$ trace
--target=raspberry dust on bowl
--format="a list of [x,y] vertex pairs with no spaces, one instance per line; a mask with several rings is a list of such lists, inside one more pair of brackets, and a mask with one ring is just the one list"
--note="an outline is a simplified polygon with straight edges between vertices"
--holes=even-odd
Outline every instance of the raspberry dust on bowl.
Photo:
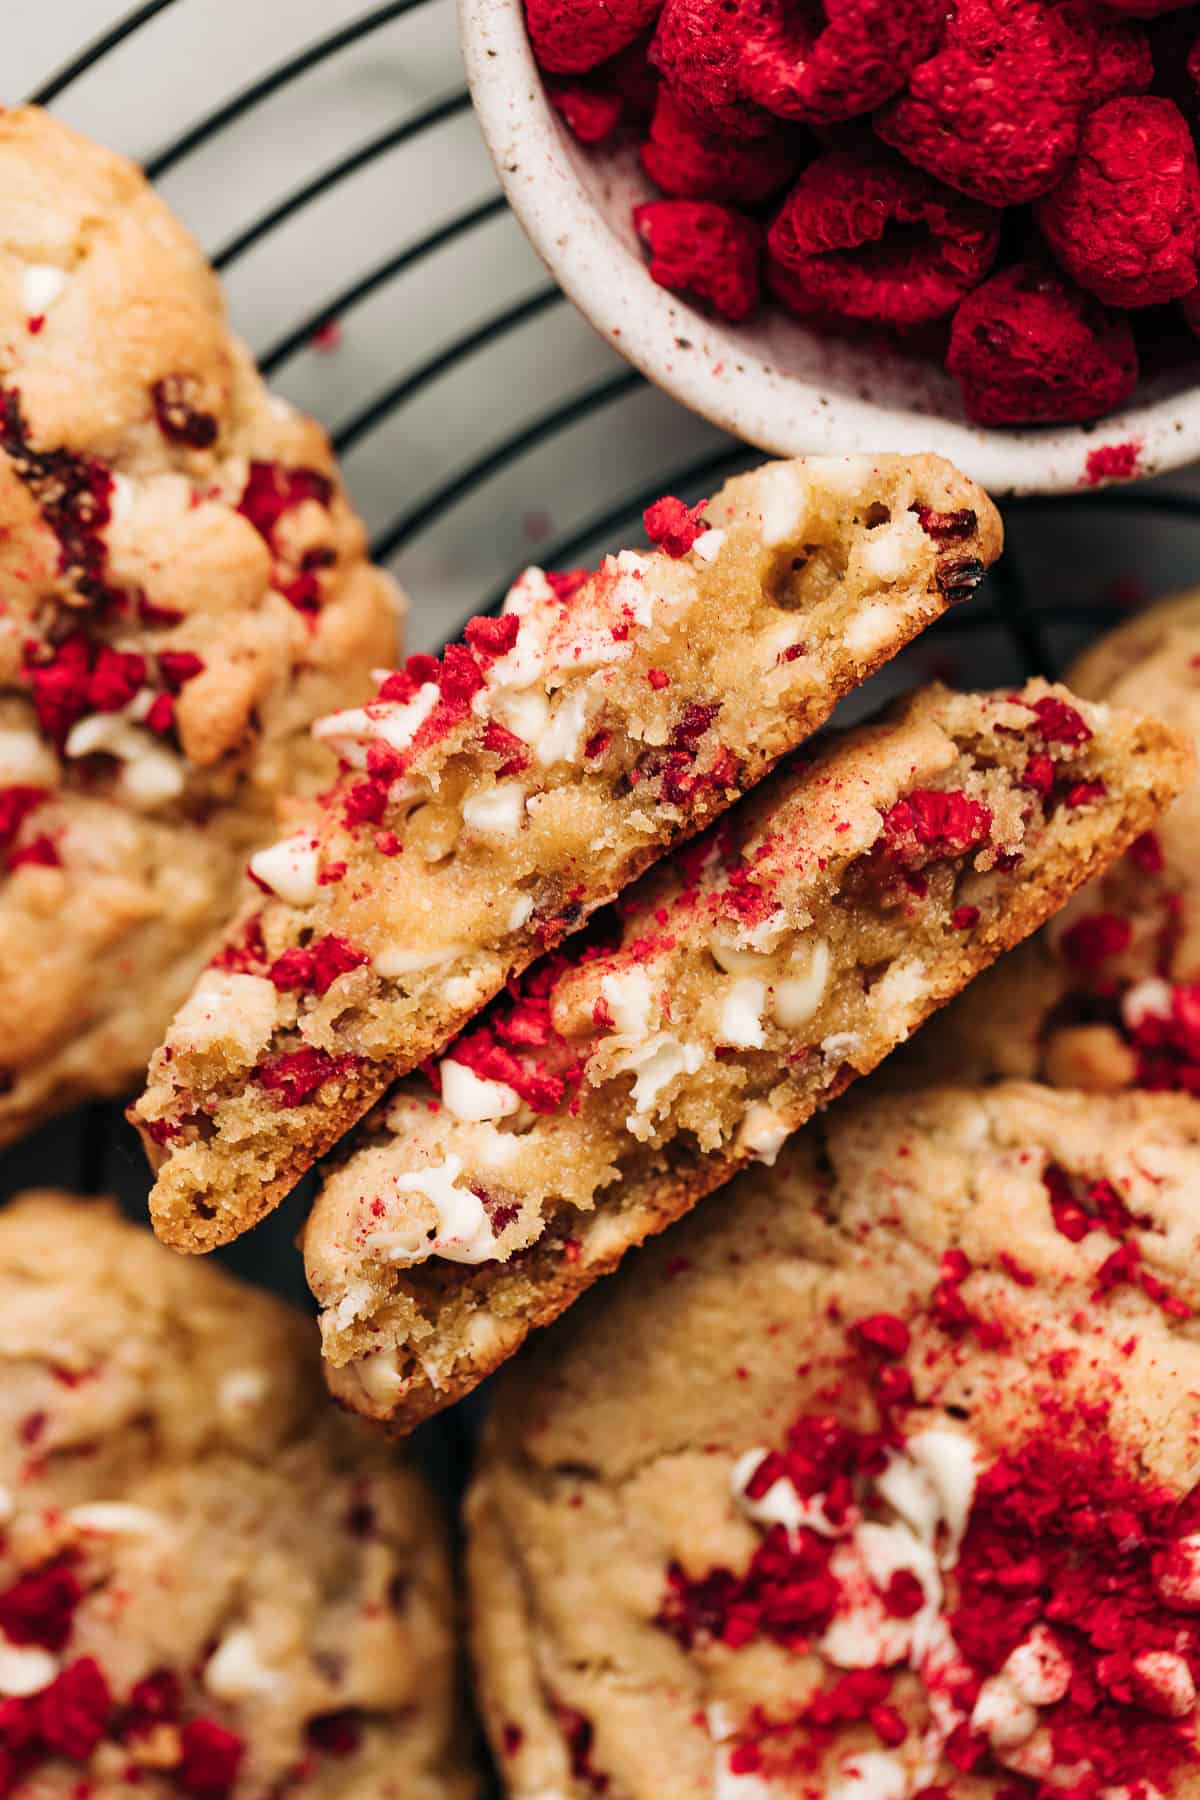
[[623,354],[685,404],[768,449],[860,448],[872,426],[899,450],[935,444],[999,492],[1066,490],[1139,477],[1186,461],[1200,449],[1200,410],[1191,403],[1200,356],[1200,170],[1193,141],[1200,8],[1109,5],[1102,0],[964,0],[940,9],[922,0],[816,0],[804,8],[772,0],[462,0],[464,47],[480,122],[517,215],[569,295]]

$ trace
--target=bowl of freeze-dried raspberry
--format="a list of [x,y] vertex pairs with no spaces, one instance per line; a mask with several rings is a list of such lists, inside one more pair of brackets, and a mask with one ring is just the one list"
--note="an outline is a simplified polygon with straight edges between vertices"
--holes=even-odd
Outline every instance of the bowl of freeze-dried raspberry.
[[1200,170],[1192,137],[1200,107],[1200,7],[1160,0],[703,0],[459,0],[464,53],[478,119],[513,208],[543,260],[588,320],[639,369],[688,407],[774,453],[938,450],[999,494],[1060,491],[1157,473],[1200,456]]

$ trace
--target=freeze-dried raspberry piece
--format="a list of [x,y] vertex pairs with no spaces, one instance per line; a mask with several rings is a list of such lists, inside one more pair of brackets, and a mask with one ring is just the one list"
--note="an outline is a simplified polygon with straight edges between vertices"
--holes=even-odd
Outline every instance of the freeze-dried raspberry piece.
[[763,236],[758,224],[727,207],[710,202],[669,200],[644,203],[634,208],[633,219],[637,234],[650,251],[649,275],[657,284],[676,292],[690,293],[708,302],[720,316],[735,323],[748,317],[757,307],[760,291],[759,262]]
[[553,73],[579,73],[590,70],[628,46],[653,22],[662,0],[526,0],[526,22],[535,58],[542,68]]
[[960,379],[967,415],[984,425],[1083,421],[1098,417],[1125,402],[1137,381],[1138,361],[1132,331],[1124,315],[1103,310],[1095,301],[1044,266],[1023,262],[994,274],[962,302],[953,318],[947,368]]
[[67,1665],[49,1686],[38,1694],[34,1702],[38,1734],[47,1749],[78,1762],[87,1761],[105,1733],[107,1719],[112,1707],[112,1696],[103,1672],[93,1657],[84,1656]]
[[238,1736],[211,1719],[190,1720],[181,1733],[181,1761],[175,1776],[178,1785],[187,1793],[208,1800],[218,1800],[233,1788],[245,1749],[244,1743]]
[[708,503],[705,499],[689,510],[686,504],[674,496],[664,496],[646,509],[643,518],[649,540],[675,559],[689,553],[696,540],[707,529],[703,516]]
[[746,42],[741,67],[743,93],[777,116],[817,125],[837,123],[870,112],[899,91],[915,67],[932,53],[946,9],[940,0],[824,0],[823,6],[799,7],[786,0],[760,0],[758,29]]
[[946,314],[988,273],[999,245],[999,214],[959,195],[892,157],[855,150],[831,152],[816,159],[800,176],[769,232],[770,256],[789,270],[799,294],[808,298],[814,308],[891,324],[916,324]]
[[358,1059],[352,1055],[332,1056],[321,1048],[307,1045],[295,1051],[282,1053],[261,1063],[253,1076],[256,1083],[276,1095],[280,1104],[288,1107],[301,1105],[327,1081],[344,1075],[356,1065]]
[[1104,18],[1080,0],[960,0],[937,52],[913,71],[907,90],[874,119],[878,134],[911,161],[964,193],[995,205],[1023,203],[1048,191],[1065,171],[1076,148],[1081,117],[1089,107],[1121,94],[1139,93],[1149,86],[1153,71],[1148,44],[1138,28]]
[[799,140],[783,130],[758,139],[734,139],[707,129],[681,105],[664,85],[660,86],[649,136],[639,152],[643,168],[661,191],[671,197],[712,200],[747,205],[759,204],[781,190],[798,170],[801,154]]
[[746,40],[759,30],[767,0],[665,0],[649,55],[676,99],[707,129],[733,138],[754,138],[770,135],[778,126],[769,113],[746,96],[741,75]]
[[622,98],[614,91],[597,84],[580,81],[567,82],[548,79],[545,84],[546,97],[579,142],[588,146],[598,145],[613,135],[621,121],[623,110]]
[[1197,256],[1200,251],[1200,172],[1189,128],[1173,101],[1152,96],[1120,97],[1100,106],[1083,124],[1076,158],[1060,184],[1035,207],[1036,222],[1057,260],[1073,279],[1109,306],[1132,307],[1163,303],[1189,293],[1197,284]]

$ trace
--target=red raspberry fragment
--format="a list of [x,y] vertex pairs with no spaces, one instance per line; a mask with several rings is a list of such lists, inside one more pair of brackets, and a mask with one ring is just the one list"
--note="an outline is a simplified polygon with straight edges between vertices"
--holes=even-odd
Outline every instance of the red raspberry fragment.
[[112,1708],[112,1698],[106,1678],[93,1657],[80,1657],[66,1666],[49,1686],[37,1695],[35,1703],[38,1734],[48,1749],[78,1762],[86,1761],[104,1735],[108,1716]]
[[653,22],[662,0],[526,0],[526,22],[535,58],[542,68],[554,73],[579,73],[590,70],[628,46]]
[[1123,952],[1129,945],[1133,933],[1127,920],[1112,914],[1093,914],[1080,919],[1062,934],[1061,947],[1064,958],[1079,970],[1092,970],[1109,957]]
[[582,144],[594,147],[612,136],[621,122],[624,107],[619,94],[598,84],[581,81],[570,82],[547,79],[545,86],[547,99],[564,120],[573,135]]
[[326,1082],[345,1074],[356,1065],[358,1058],[349,1054],[335,1057],[317,1047],[305,1046],[295,1051],[282,1053],[266,1060],[255,1070],[253,1078],[257,1084],[276,1095],[279,1104],[290,1107],[302,1104]]
[[690,551],[697,538],[707,529],[703,517],[708,501],[700,501],[693,509],[674,496],[664,496],[646,509],[643,516],[646,531],[650,540],[672,558],[682,557]]
[[745,319],[757,308],[760,291],[759,261],[763,237],[759,225],[729,208],[710,202],[668,200],[643,203],[634,209],[633,220],[638,235],[650,251],[649,274],[656,283],[672,291],[688,293],[708,302],[720,316],[734,323]]
[[264,461],[251,461],[248,478],[237,509],[268,543],[272,543],[275,529],[284,514],[311,499],[328,509],[334,494],[333,482],[322,472],[303,466],[292,467]]
[[774,115],[817,125],[835,124],[868,113],[898,92],[914,69],[934,50],[945,9],[939,0],[824,0],[821,6],[801,7],[784,0],[759,0],[758,29],[746,40],[741,76],[744,93]]
[[898,92],[911,72],[934,48],[943,9],[933,0],[828,0],[802,8],[783,0],[666,0],[650,55],[678,100],[709,128],[742,138],[763,135],[771,129],[771,115],[821,125],[840,122],[865,114]]
[[120,652],[104,644],[99,650],[87,684],[87,701],[90,709],[102,712],[118,711],[130,703],[145,679],[145,659],[137,652]]
[[878,114],[874,125],[881,136],[908,159],[962,192],[995,205],[1023,203],[1048,191],[1062,175],[1075,151],[1081,119],[1090,107],[1112,97],[1146,90],[1153,75],[1149,46],[1137,28],[1106,18],[1079,0],[959,0],[937,51],[913,71],[907,91]]
[[639,151],[643,168],[661,191],[670,197],[708,200],[752,206],[769,199],[789,182],[799,166],[800,148],[795,138],[782,131],[753,140],[731,138],[707,129],[676,100],[664,83],[659,90],[648,139]]
[[803,171],[771,228],[768,241],[771,257],[789,269],[794,282],[814,308],[895,325],[920,323],[948,313],[985,276],[994,262],[999,242],[999,214],[965,199],[919,172],[890,157],[856,150],[832,152],[818,158]]
[[1123,315],[1103,311],[1095,301],[1040,264],[1023,262],[994,274],[962,302],[954,316],[946,367],[961,380],[965,408],[970,418],[982,424],[1022,424],[1083,421],[1096,418],[1125,402],[1134,388],[1138,373],[1137,353],[1129,323]]
[[82,1588],[72,1569],[62,1561],[26,1573],[0,1595],[0,1630],[10,1642],[20,1645],[36,1645],[55,1652],[63,1650],[71,1633],[74,1613],[82,1597]]
[[1108,306],[1133,307],[1163,303],[1187,294],[1196,286],[1200,233],[1200,171],[1188,126],[1172,100],[1150,96],[1116,98],[1101,106],[1084,121],[1075,161],[1057,187],[1036,205],[1035,216],[1044,238],[1060,264],[1073,279]]
[[733,138],[756,138],[770,135],[778,127],[769,114],[744,94],[742,67],[746,41],[755,31],[764,0],[665,0],[649,54],[676,100],[708,130]]
[[187,1723],[181,1734],[182,1761],[175,1775],[179,1786],[187,1793],[205,1800],[219,1800],[233,1788],[244,1753],[244,1744],[239,1737],[212,1720],[198,1719]]

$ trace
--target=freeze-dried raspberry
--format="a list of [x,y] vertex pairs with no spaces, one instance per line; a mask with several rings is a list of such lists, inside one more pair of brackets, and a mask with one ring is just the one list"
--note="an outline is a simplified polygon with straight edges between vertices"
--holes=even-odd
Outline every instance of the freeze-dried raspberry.
[[79,1762],[87,1761],[105,1733],[107,1719],[112,1707],[112,1698],[106,1678],[93,1656],[84,1656],[64,1667],[50,1685],[39,1693],[34,1701],[38,1734],[48,1750]]
[[734,322],[747,318],[757,307],[760,290],[759,262],[763,237],[759,225],[729,208],[710,202],[670,200],[643,203],[633,210],[635,230],[650,252],[649,274],[657,284],[673,291],[688,293],[707,301],[721,317]]
[[1076,147],[1081,118],[1089,107],[1121,94],[1137,93],[1148,87],[1153,73],[1148,43],[1136,27],[1108,20],[1079,0],[959,0],[939,49],[912,73],[907,92],[884,108],[874,122],[880,135],[912,162],[973,197],[999,206],[1024,202],[1046,193],[1065,172]]
[[712,200],[745,205],[758,205],[782,189],[796,172],[800,161],[800,147],[796,137],[783,131],[758,139],[734,139],[709,130],[676,101],[664,83],[660,88],[649,136],[640,151],[641,164],[660,190],[671,197]]
[[777,116],[817,125],[835,124],[871,111],[900,90],[913,70],[934,50],[945,9],[940,0],[823,0],[823,6],[797,7],[788,0],[759,0],[758,29],[748,38],[742,57],[741,78],[744,94]]
[[757,31],[767,0],[665,0],[649,55],[676,99],[707,129],[735,139],[769,136],[778,126],[769,113],[746,96],[741,76],[746,40]]
[[547,99],[564,120],[574,137],[585,146],[596,146],[612,136],[621,122],[623,107],[621,97],[614,91],[594,82],[577,81],[573,82],[547,79],[545,86]]
[[265,1061],[255,1070],[253,1078],[257,1084],[276,1095],[280,1105],[289,1107],[301,1105],[327,1081],[343,1076],[356,1065],[358,1058],[349,1054],[335,1057],[320,1048],[307,1045],[295,1051],[281,1053]]
[[814,160],[802,173],[771,228],[768,241],[771,258],[788,268],[801,295],[806,295],[814,308],[891,324],[915,324],[945,315],[985,276],[994,261],[999,242],[1000,215],[967,199],[889,156],[854,150],[831,152]]
[[1149,96],[1116,98],[1099,107],[1083,124],[1076,158],[1061,182],[1035,209],[1037,224],[1059,263],[1079,284],[1109,306],[1132,307],[1162,303],[1183,296],[1196,287],[1200,232],[1200,174],[1189,128],[1172,100]]
[[954,315],[946,367],[961,380],[965,408],[970,418],[986,425],[1084,421],[1098,417],[1126,401],[1137,380],[1138,362],[1132,331],[1124,315],[1105,311],[1088,296],[1042,265],[1022,262],[993,275],[963,301]]
[[653,22],[662,0],[526,0],[526,22],[535,58],[541,67],[553,73],[580,73],[592,69],[632,43]]
[[708,127],[735,136],[759,136],[771,130],[771,115],[825,126],[867,113],[900,90],[909,74],[934,48],[943,10],[936,0],[831,0],[801,8],[785,0],[666,0],[651,55],[676,97]]
[[672,558],[679,558],[688,553],[697,539],[707,529],[703,516],[708,503],[702,500],[689,510],[686,504],[674,496],[664,496],[645,510],[643,518],[648,538]]
[[240,1738],[213,1720],[197,1719],[184,1726],[181,1736],[181,1762],[176,1774],[177,1783],[186,1793],[207,1800],[218,1800],[233,1788],[246,1746]]

